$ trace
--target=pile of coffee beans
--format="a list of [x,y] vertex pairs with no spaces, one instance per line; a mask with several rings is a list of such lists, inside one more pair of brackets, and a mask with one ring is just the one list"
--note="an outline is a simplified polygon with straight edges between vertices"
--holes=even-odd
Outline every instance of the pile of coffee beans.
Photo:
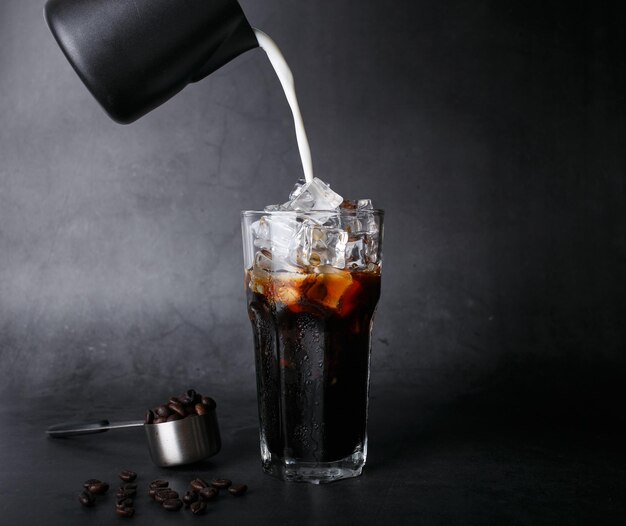
[[94,506],[96,502],[96,496],[104,495],[109,489],[109,484],[98,479],[92,479],[94,478],[86,480],[83,484],[83,490],[79,496],[79,501],[83,506],[90,507]]
[[[199,515],[206,513],[208,508],[208,503],[217,500],[221,492],[226,492],[235,497],[239,497],[245,494],[248,488],[246,484],[233,484],[231,480],[224,478],[218,478],[208,482],[200,478],[195,478],[190,483],[186,492],[181,498],[178,492],[170,487],[169,481],[160,479],[150,481],[147,494],[165,510],[170,511],[179,511],[184,507],[189,509],[192,514]],[[118,516],[131,519],[135,513],[134,501],[137,495],[137,473],[131,470],[126,469],[121,471],[118,475],[122,482],[115,495],[116,506],[115,511]],[[109,489],[109,484],[97,479],[89,479],[83,483],[84,490],[79,496],[79,502],[84,506],[91,507],[95,505],[97,496],[105,495]]]
[[137,492],[137,484],[134,482],[137,478],[137,473],[131,470],[122,470],[118,475],[122,482],[116,494],[116,514],[121,517],[131,518],[135,514],[134,502],[134,498]]
[[145,424],[157,424],[174,421],[189,417],[204,415],[215,409],[216,405],[215,401],[210,397],[201,395],[193,389],[189,389],[180,396],[173,396],[164,404],[147,410],[145,417]]
[[168,481],[159,479],[151,482],[149,488],[149,495],[165,509],[169,511],[179,511],[183,506],[189,509],[195,515],[206,514],[208,503],[219,498],[220,491],[226,490],[233,496],[237,497],[245,494],[248,488],[246,484],[239,484],[233,485],[231,480],[223,478],[213,480],[209,483],[200,478],[195,478],[190,483],[188,489],[181,499],[179,493],[171,489]]

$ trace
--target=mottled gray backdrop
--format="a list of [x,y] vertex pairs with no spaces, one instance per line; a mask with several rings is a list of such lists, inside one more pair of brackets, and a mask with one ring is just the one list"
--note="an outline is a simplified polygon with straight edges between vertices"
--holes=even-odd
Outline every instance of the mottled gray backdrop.
[[[281,47],[294,72],[317,174],[346,197],[370,197],[387,212],[383,290],[373,338],[373,391],[410,386],[419,397],[440,402],[463,400],[519,402],[556,411],[618,407],[609,397],[620,391],[626,363],[624,314],[626,101],[625,40],[616,3],[489,1],[240,0],[251,24],[268,32]],[[0,389],[54,396],[59,390],[127,393],[126,386],[174,391],[187,387],[254,390],[252,340],[244,300],[239,210],[282,201],[301,172],[289,108],[263,51],[250,51],[130,126],[116,125],[104,114],[67,63],[42,19],[42,0],[1,0],[0,13]]]

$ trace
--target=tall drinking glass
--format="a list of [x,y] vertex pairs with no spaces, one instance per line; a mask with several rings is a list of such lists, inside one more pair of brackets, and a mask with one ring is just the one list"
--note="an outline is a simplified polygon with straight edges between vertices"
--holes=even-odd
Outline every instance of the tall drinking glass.
[[351,208],[326,212],[248,211],[242,212],[242,222],[247,303],[254,336],[262,466],[267,473],[285,480],[322,483],[360,475],[367,457],[367,419],[372,323],[380,293],[383,220],[383,211],[369,208],[362,208]]

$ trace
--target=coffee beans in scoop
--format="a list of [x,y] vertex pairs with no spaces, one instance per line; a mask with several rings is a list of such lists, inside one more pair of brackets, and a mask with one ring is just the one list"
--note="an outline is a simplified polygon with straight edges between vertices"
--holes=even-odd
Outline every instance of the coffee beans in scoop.
[[175,421],[186,418],[204,415],[215,409],[216,405],[215,400],[210,397],[201,395],[193,389],[190,389],[181,395],[177,396],[172,396],[166,403],[147,410],[145,416],[144,424],[158,424]]

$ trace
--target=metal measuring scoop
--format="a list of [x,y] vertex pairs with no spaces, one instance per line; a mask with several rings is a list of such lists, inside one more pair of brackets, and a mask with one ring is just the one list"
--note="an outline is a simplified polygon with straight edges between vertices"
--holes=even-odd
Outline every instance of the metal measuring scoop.
[[48,428],[46,432],[49,437],[57,438],[105,432],[111,429],[119,429],[135,427],[144,427],[146,434],[150,455],[154,463],[160,467],[167,467],[193,463],[213,456],[221,450],[221,441],[215,408],[213,407],[205,415],[194,415],[175,421],[156,424],[147,424],[142,421],[111,422],[104,420],[93,422],[72,422],[55,425]]

